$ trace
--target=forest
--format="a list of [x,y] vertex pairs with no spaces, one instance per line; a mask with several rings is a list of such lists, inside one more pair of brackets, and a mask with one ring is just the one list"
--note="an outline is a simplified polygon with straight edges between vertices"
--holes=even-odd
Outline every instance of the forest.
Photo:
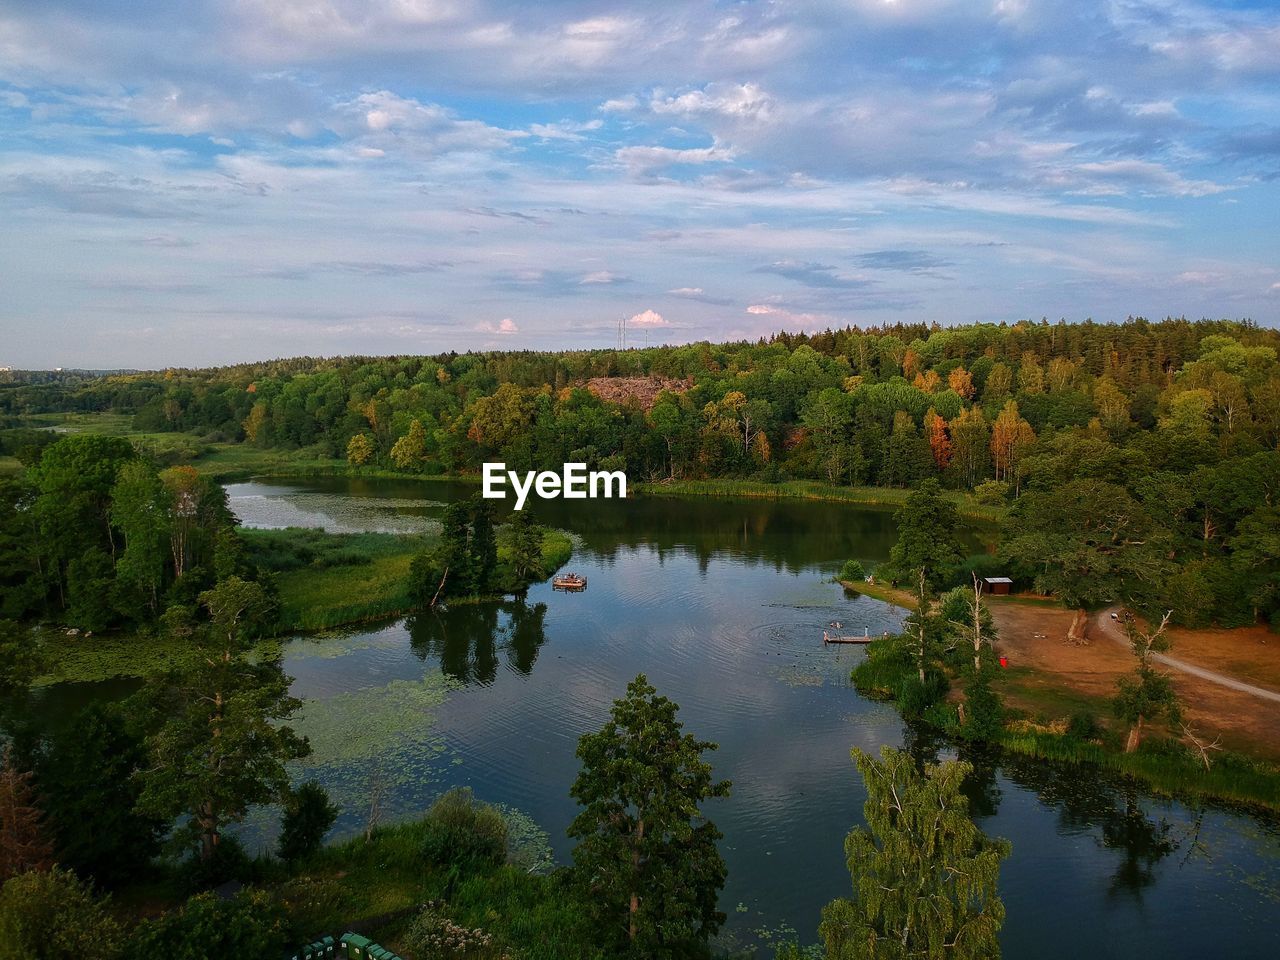
[[[306,451],[346,461],[353,469],[427,475],[476,473],[487,460],[523,471],[575,461],[594,469],[625,470],[633,483],[674,484],[730,477],[773,484],[806,479],[834,486],[914,487],[929,479],[1003,516],[1003,555],[985,562],[1082,610],[1122,599],[1146,611],[1173,609],[1175,624],[1233,626],[1265,621],[1280,628],[1280,333],[1245,322],[1130,319],[1120,324],[1046,322],[952,327],[917,325],[777,335],[755,342],[549,353],[515,352],[372,358],[297,358],[222,368],[102,376],[8,373],[0,376],[0,412],[12,429],[0,433],[5,452],[34,467],[50,434],[21,428],[42,414],[72,411],[126,414],[137,431],[176,433],[263,450]],[[65,605],[73,572],[65,559],[36,592]],[[0,507],[12,527],[14,502],[32,491],[11,480]],[[73,571],[79,581],[107,573],[96,553]],[[207,526],[203,550],[212,552],[218,539]],[[14,561],[0,561],[12,586]],[[109,524],[99,549],[111,553]]]
[[[378,576],[391,584],[382,616],[519,591],[566,560],[570,541],[521,512],[503,523],[478,497],[451,503],[435,536],[241,530],[220,484],[202,466],[205,450],[305,451],[350,473],[470,476],[491,459],[523,471],[571,461],[627,473],[653,491],[783,487],[794,482],[900,490],[897,543],[873,576],[916,596],[902,633],[875,641],[854,674],[855,685],[963,741],[1015,744],[991,646],[995,632],[973,575],[998,571],[1081,612],[1120,602],[1169,619],[1135,643],[1135,672],[1119,681],[1114,706],[1124,730],[1070,729],[1060,737],[1037,734],[1025,753],[1054,748],[1125,756],[1199,778],[1199,760],[1142,731],[1179,717],[1171,685],[1151,663],[1166,624],[1280,625],[1280,334],[1245,323],[1132,320],[1123,324],[1031,324],[853,330],[642,350],[285,360],[237,367],[96,376],[7,373],[0,385],[0,452],[21,466],[0,479],[0,731],[0,960],[59,929],[66,934],[47,955],[116,958],[137,947],[172,956],[269,956],[347,917],[377,915],[385,897],[417,906],[386,921],[412,957],[705,957],[725,918],[716,905],[726,872],[701,804],[729,795],[701,755],[716,746],[682,732],[675,706],[638,676],[603,727],[579,740],[574,866],[544,873],[523,868],[505,815],[464,793],[447,794],[419,820],[380,827],[374,798],[363,837],[324,847],[338,810],[316,782],[295,783],[290,771],[313,747],[294,727],[301,703],[265,637],[311,625],[303,617],[343,580],[367,595]],[[1003,911],[995,886],[1009,844],[985,837],[968,817],[960,788],[971,768],[887,751],[878,759],[853,751],[869,795],[865,819],[846,844],[855,897],[831,902],[818,932],[827,957],[867,956],[868,944],[963,942],[956,956],[996,956]],[[53,643],[101,643],[104,634],[181,651],[118,704],[95,704],[63,724],[43,724],[37,685]],[[908,872],[950,908],[949,919],[918,925],[910,896],[878,898],[875,878]],[[957,510],[980,505],[1001,523],[994,551],[965,557]],[[1205,758],[1205,783],[1249,784],[1248,798],[1274,790],[1274,781],[1233,756]],[[237,843],[236,828],[262,807],[279,815],[278,845],[251,858]],[[128,419],[133,437],[47,429],[68,412]],[[912,798],[909,816],[885,818],[883,806],[900,791]],[[182,435],[182,446],[152,450],[138,436]],[[851,560],[840,578],[857,586],[867,571]],[[683,785],[633,804],[652,782]],[[208,892],[229,880],[246,887],[227,899]],[[801,957],[798,946],[779,943],[778,957]]]

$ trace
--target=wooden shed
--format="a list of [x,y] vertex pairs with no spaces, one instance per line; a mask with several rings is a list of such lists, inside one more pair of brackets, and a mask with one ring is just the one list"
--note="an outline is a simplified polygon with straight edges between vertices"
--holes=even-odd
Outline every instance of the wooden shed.
[[987,577],[983,580],[985,592],[995,595],[1007,595],[1011,592],[1012,580],[1006,577]]

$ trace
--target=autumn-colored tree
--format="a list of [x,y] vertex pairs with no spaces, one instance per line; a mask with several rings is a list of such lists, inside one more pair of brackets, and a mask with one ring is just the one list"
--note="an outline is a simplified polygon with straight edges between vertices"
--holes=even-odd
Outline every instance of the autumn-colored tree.
[[916,388],[928,393],[932,393],[936,392],[941,388],[942,384],[941,378],[934,370],[930,369],[916,375],[913,384]]
[[266,443],[266,432],[270,417],[267,403],[258,400],[253,406],[242,424],[247,440],[252,443]]
[[994,423],[991,436],[991,450],[996,479],[1014,483],[1015,495],[1020,491],[1021,477],[1019,465],[1036,440],[1035,432],[1027,421],[1021,417],[1016,400],[1008,400]]
[[368,463],[376,450],[372,439],[368,434],[360,433],[352,436],[348,442],[346,454],[349,463],[359,466]]
[[199,523],[203,485],[200,475],[192,466],[180,466],[161,471],[159,478],[169,498],[170,529],[170,545],[175,577],[181,577],[191,561],[193,535]]
[[947,422],[931,407],[927,412],[924,419],[924,425],[925,431],[935,463],[940,471],[946,469],[951,463],[953,456],[953,451],[951,441],[947,431]]
[[392,460],[399,469],[413,469],[419,467],[425,461],[427,454],[427,436],[421,420],[416,418],[411,421],[409,431],[392,446],[390,453]]
[[975,390],[971,373],[963,367],[956,367],[951,370],[947,379],[948,387],[964,399],[968,400],[974,396]]
[[53,862],[52,848],[45,835],[43,813],[37,804],[31,773],[17,769],[10,746],[6,746],[0,758],[0,884],[15,876],[31,871],[49,870]]
[[922,362],[919,354],[913,348],[907,348],[901,359],[903,374],[906,378],[911,378],[920,373],[922,368]]

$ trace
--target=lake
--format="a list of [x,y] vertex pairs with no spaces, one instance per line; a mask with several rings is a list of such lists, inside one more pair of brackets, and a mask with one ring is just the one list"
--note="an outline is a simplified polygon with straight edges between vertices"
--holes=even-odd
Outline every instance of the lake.
[[[892,513],[819,502],[644,498],[621,501],[548,501],[533,507],[539,521],[568,530],[578,541],[568,568],[589,578],[586,592],[568,595],[537,584],[523,601],[465,605],[395,623],[286,642],[284,666],[308,704],[302,725],[317,749],[300,774],[320,779],[346,808],[338,830],[353,833],[364,824],[372,783],[385,795],[385,818],[419,814],[441,790],[457,784],[523,815],[530,850],[538,848],[539,827],[558,862],[570,859],[565,830],[576,810],[567,793],[578,768],[574,752],[579,735],[602,726],[612,702],[638,672],[679,704],[687,730],[721,745],[711,757],[717,776],[733,780],[732,798],[709,803],[705,810],[725,834],[727,942],[747,944],[787,927],[813,943],[822,904],[851,889],[841,844],[850,827],[861,822],[865,795],[848,750],[903,744],[928,756],[955,757],[955,747],[907,728],[892,707],[860,697],[848,680],[861,648],[822,646],[823,627],[840,620],[846,632],[897,630],[903,611],[867,597],[849,595],[830,579],[845,559],[883,560],[893,541]],[[1217,805],[1164,800],[1125,780],[1090,769],[964,751],[977,768],[969,787],[973,811],[984,831],[1013,841],[1000,881],[1008,917],[1001,939],[1009,958],[1280,956],[1280,820]],[[247,525],[411,532],[431,528],[449,500],[476,492],[474,485],[325,479],[233,484],[230,505]]]

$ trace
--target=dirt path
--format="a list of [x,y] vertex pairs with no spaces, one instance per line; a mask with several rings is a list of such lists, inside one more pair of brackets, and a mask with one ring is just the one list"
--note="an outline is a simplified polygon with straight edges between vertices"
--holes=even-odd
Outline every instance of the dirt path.
[[[1280,703],[1280,693],[1239,680],[1213,670],[1206,668],[1160,653],[1153,653],[1151,658],[1167,666],[1222,686],[1226,687],[1258,697]],[[1119,621],[1111,618],[1120,614],[1121,608],[1114,606],[1097,613],[1094,618],[1094,628],[1125,648],[1129,648],[1128,636]]]

